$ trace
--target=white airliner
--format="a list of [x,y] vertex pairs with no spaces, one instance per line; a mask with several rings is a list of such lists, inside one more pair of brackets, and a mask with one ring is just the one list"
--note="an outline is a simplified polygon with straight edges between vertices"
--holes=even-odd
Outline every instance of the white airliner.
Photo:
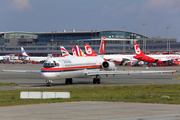
[[[121,65],[126,62],[129,61],[133,64],[130,65],[134,65],[138,63],[139,62],[141,61],[136,59],[133,57],[137,55],[133,54],[135,55],[125,55],[113,54],[111,55],[104,55],[104,59],[109,61],[113,61],[119,63],[121,63]],[[158,60],[165,61],[171,61],[173,64],[176,60],[180,61],[180,55],[147,55],[150,57],[154,58]],[[104,54],[105,52],[106,41],[106,37],[103,36],[101,39],[101,43],[99,51],[99,54]],[[111,38],[107,39],[110,40],[110,39]]]
[[[136,51],[136,56],[133,57],[135,58],[142,61],[150,63],[156,63],[160,65],[167,63],[167,64],[171,66],[172,65],[179,65],[179,61],[175,59],[167,59],[167,55],[149,55],[144,55],[137,43],[134,43],[135,53]],[[172,55],[168,55],[169,56],[174,56]]]
[[24,60],[30,61],[41,62],[45,61],[48,57],[32,57],[28,55],[25,51],[23,47],[21,47],[22,57]]
[[[100,47],[99,50],[99,55],[100,55],[104,54],[103,55],[104,60],[109,61],[115,62],[116,63],[120,63],[122,64],[128,62],[126,61],[130,62],[134,62],[138,60],[132,57],[135,55],[124,55],[114,54],[108,55],[104,55],[105,51],[106,41],[103,40],[106,40],[106,37],[102,36],[101,41]],[[95,54],[95,53],[88,44],[84,44],[85,48],[85,49],[87,56],[97,56],[97,54]]]
[[114,63],[109,61],[105,61],[101,56],[96,56],[92,57],[62,57],[50,58],[45,61],[41,69],[41,71],[37,71],[21,70],[3,70],[1,71],[12,72],[16,72],[35,73],[39,73],[41,74],[44,79],[45,77],[47,84],[45,85],[50,86],[53,79],[54,80],[65,79],[65,84],[72,84],[73,82],[73,78],[88,77],[94,77],[93,80],[93,84],[100,84],[100,75],[111,75],[124,74],[128,74],[149,73],[155,73],[172,72],[176,72],[175,70],[171,70],[153,71],[136,71],[132,70],[126,71],[116,71],[116,68]]

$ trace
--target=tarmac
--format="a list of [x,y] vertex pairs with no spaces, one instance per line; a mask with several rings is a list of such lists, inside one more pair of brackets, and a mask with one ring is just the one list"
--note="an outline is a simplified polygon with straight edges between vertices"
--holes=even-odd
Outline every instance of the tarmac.
[[82,101],[84,102],[80,102],[58,103],[47,104],[29,105],[13,106],[7,107],[0,107],[0,115],[2,120],[55,120],[179,120],[180,118],[180,105],[160,104],[138,103],[113,102],[106,102],[86,101]]
[[[114,75],[116,76],[111,75],[105,76],[107,75],[101,75],[101,84],[99,85],[142,85],[147,84],[145,85],[152,84],[169,84],[180,83],[179,76],[180,76],[180,72],[176,72],[176,74],[174,75],[170,73],[166,73],[160,74],[159,73],[153,74],[140,74],[120,75]],[[10,87],[0,87],[0,90],[13,89],[35,88],[39,88],[46,87],[46,84],[45,79],[42,78],[40,74],[21,73],[9,72],[0,72],[0,82],[17,83],[20,85],[17,87],[14,86]],[[66,85],[64,79],[60,80],[54,80],[52,84],[52,87],[69,87],[88,86],[100,86],[97,84],[93,85],[93,77],[90,77],[86,78],[73,78],[73,84],[71,85]],[[41,70],[42,64],[0,64],[0,69],[9,70]],[[180,70],[180,66],[172,66],[166,67],[166,69],[163,68],[165,67],[132,67],[132,68],[128,66],[119,66],[118,65],[117,70],[151,70]]]
[[[180,105],[162,104],[137,103],[115,102],[106,102],[86,101],[81,102],[75,102],[59,103],[45,104],[27,105],[0,107],[0,113],[1,119],[6,120],[25,120],[23,119],[30,120],[54,120],[58,119],[65,120],[75,120],[73,119],[82,120],[180,120]],[[101,85],[95,85],[91,82],[93,78],[79,78],[73,79],[74,84],[70,85],[65,85],[64,80],[57,80],[52,83],[52,87],[77,87],[96,86],[127,85],[131,85],[158,84],[173,84],[177,83],[180,84],[180,72],[178,72],[174,75],[170,73],[160,74],[147,74],[119,75],[114,77],[112,76],[101,76]],[[38,74],[18,73],[0,72],[0,82],[18,83],[20,86],[0,87],[0,90],[25,89],[31,88],[32,89],[37,88],[41,89],[42,88],[50,88],[45,86],[45,80]],[[22,70],[40,70],[42,65],[43,64],[21,64],[23,65],[15,64],[0,64],[1,69]],[[159,67],[132,67],[132,70],[164,70],[162,69],[171,70],[179,70],[180,68],[178,65],[173,67],[165,67],[167,68]],[[126,66],[116,68],[119,70],[129,70],[130,68]]]

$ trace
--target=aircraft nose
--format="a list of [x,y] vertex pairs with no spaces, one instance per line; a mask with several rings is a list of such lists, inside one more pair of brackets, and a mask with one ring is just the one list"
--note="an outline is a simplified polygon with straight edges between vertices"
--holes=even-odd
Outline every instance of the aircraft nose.
[[57,79],[57,75],[55,73],[45,72],[41,72],[41,76],[46,79],[52,80]]

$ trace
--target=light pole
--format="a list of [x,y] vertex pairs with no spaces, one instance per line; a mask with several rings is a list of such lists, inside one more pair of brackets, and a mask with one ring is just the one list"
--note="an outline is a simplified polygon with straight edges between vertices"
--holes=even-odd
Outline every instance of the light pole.
[[[124,39],[123,44],[123,51],[125,54],[126,50],[125,41]],[[125,39],[125,33],[124,35],[125,31],[126,26],[123,26],[123,38]]]
[[[167,28],[167,52],[168,50],[170,55],[170,41],[168,33],[169,35],[168,30],[169,28],[169,31],[171,27],[169,25]],[[169,43],[168,45],[168,41],[169,39]]]
[[53,55],[53,43],[54,39],[51,39],[52,45],[52,57]]
[[[146,53],[146,37],[144,37],[146,35],[146,23],[143,23],[143,48],[143,52]],[[144,31],[144,25],[145,27],[145,32]],[[144,32],[145,34],[144,36]]]
[[6,45],[3,46],[3,52],[5,49]]
[[160,37],[159,32],[160,34],[160,30],[158,30],[158,39]]
[[53,30],[52,32],[52,39],[50,40],[52,43],[52,57],[53,55],[53,40],[54,42],[53,35]]

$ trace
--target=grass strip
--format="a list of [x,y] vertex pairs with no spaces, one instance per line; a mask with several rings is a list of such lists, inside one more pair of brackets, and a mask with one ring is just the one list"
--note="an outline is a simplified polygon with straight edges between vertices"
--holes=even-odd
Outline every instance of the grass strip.
[[[86,87],[82,87],[62,88],[56,88],[36,89],[16,90],[1,90],[0,93],[0,106],[23,105],[28,104],[53,103],[67,102],[76,101],[107,101],[120,102],[118,101],[127,102],[131,102],[152,103],[173,104],[180,104],[180,84],[169,84],[167,85],[146,85],[118,86],[106,86]],[[51,92],[70,92],[70,99],[63,99],[59,98],[53,99],[20,99],[20,92],[22,91],[30,91]]]
[[18,86],[20,84],[14,83],[6,83],[0,82],[0,86]]

